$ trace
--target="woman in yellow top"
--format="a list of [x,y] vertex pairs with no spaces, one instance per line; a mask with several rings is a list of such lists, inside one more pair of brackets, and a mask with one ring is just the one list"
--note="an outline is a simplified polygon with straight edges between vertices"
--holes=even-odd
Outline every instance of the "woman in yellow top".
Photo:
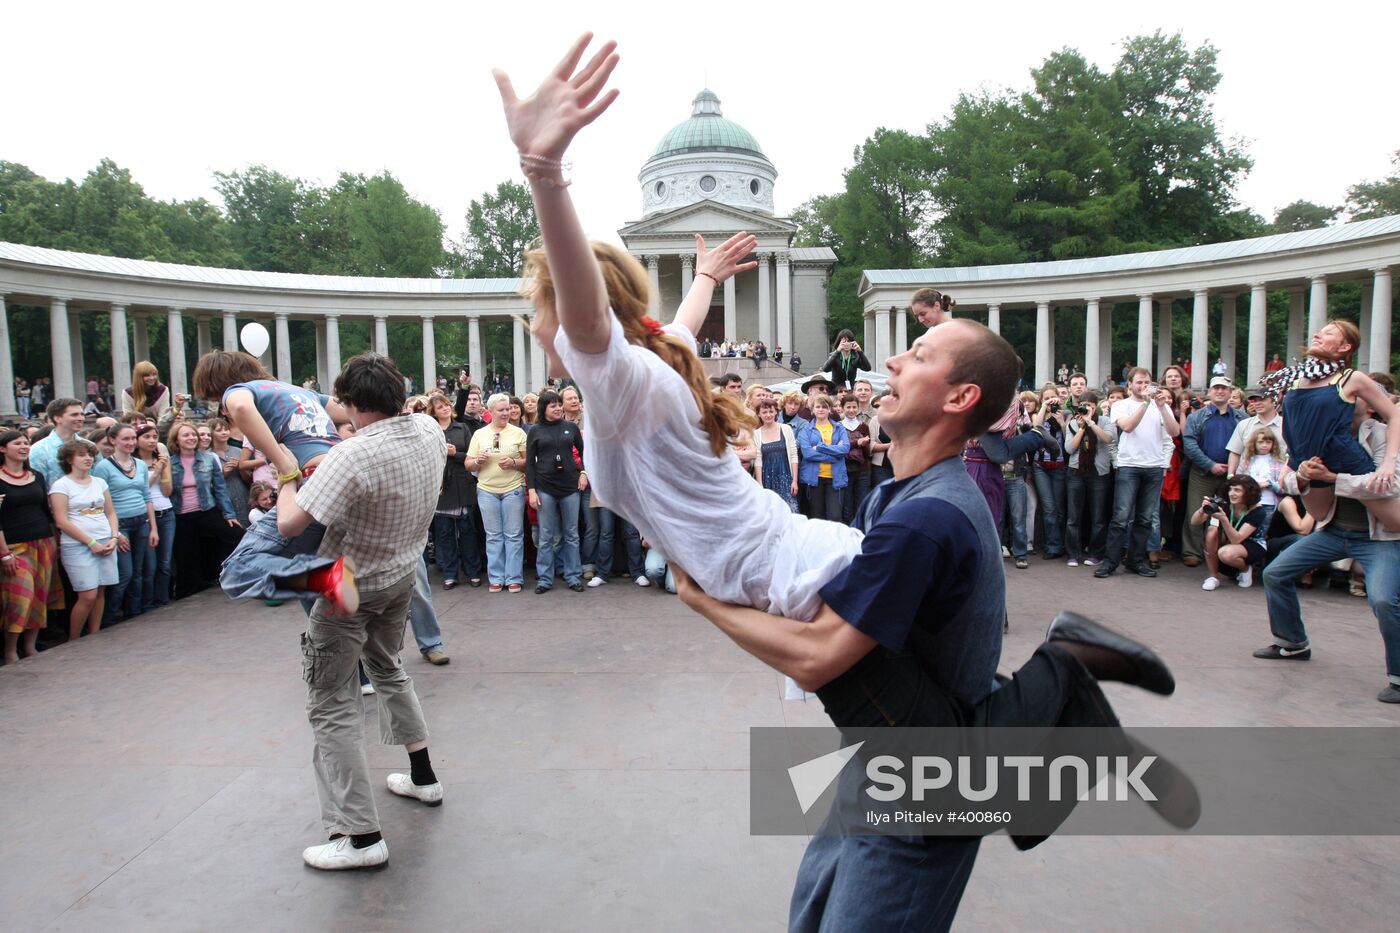
[[505,587],[510,593],[520,593],[523,587],[523,576],[525,501],[524,476],[527,435],[524,430],[510,422],[510,396],[498,392],[488,399],[487,407],[491,415],[491,422],[473,434],[467,451],[466,466],[477,474],[477,499],[486,535],[489,592],[498,593]]

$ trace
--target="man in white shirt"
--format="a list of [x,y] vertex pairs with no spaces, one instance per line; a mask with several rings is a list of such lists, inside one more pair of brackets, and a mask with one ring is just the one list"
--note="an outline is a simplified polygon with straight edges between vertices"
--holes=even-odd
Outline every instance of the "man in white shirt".
[[1274,453],[1281,460],[1287,460],[1287,451],[1283,439],[1283,430],[1282,419],[1275,402],[1262,392],[1252,391],[1247,396],[1247,401],[1254,405],[1253,414],[1239,422],[1227,444],[1228,456],[1227,469],[1230,474],[1236,474],[1246,443],[1259,427],[1270,428],[1278,439]]
[[1179,435],[1181,428],[1172,413],[1172,394],[1153,385],[1150,371],[1135,366],[1128,374],[1129,397],[1115,403],[1110,410],[1110,418],[1118,431],[1117,448],[1118,469],[1114,489],[1114,501],[1104,562],[1095,570],[1094,577],[1105,578],[1111,575],[1120,563],[1140,576],[1155,577],[1158,573],[1147,565],[1147,545],[1154,515],[1157,511],[1164,472],[1169,463],[1168,448],[1169,438]]

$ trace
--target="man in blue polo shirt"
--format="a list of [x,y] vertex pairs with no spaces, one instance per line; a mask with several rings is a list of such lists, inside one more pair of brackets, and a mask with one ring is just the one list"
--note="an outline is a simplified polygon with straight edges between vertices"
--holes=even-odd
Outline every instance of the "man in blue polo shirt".
[[[835,724],[841,727],[928,726],[1116,726],[1111,709],[1095,679],[1118,679],[1166,694],[1175,687],[1169,672],[1149,649],[1074,617],[1057,619],[1044,643],[1009,683],[996,684],[1006,600],[998,534],[985,500],[959,459],[966,440],[983,433],[1009,406],[1021,363],[1007,342],[978,323],[956,319],[929,330],[906,352],[887,360],[889,394],[881,404],[882,427],[891,439],[896,478],[873,491],[855,521],[866,532],[860,553],[822,589],[823,605],[809,624],[711,599],[681,572],[675,573],[680,596],[747,651],[818,695]],[[890,837],[839,831],[864,777],[862,769],[844,769],[837,809],[804,855],[791,904],[790,927],[814,931],[828,925],[861,930],[899,925],[939,930],[950,927],[981,842],[979,837]]]
[[[1208,403],[1188,417],[1182,432],[1183,452],[1189,464],[1188,478],[1183,500],[1187,509],[1193,511],[1200,506],[1203,499],[1220,491],[1228,475],[1229,442],[1239,421],[1247,416],[1229,404],[1233,383],[1225,376],[1216,376],[1209,382]],[[1183,532],[1183,565],[1190,567],[1199,565],[1203,558],[1203,525],[1194,526],[1188,521]]]

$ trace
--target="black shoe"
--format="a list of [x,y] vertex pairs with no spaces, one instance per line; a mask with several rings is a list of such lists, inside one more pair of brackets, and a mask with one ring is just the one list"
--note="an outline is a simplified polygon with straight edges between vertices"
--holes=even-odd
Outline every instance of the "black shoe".
[[1400,687],[1394,684],[1390,684],[1378,694],[1377,698],[1380,702],[1393,704],[1400,703]]
[[1311,649],[1307,646],[1300,648],[1287,648],[1274,644],[1253,651],[1253,657],[1261,659],[1280,660],[1295,660],[1302,661],[1309,660],[1311,656]]
[[458,585],[456,580],[443,580],[443,590],[449,590],[453,589]]
[[545,593],[549,592],[552,587],[543,585],[536,585],[534,592],[537,595],[541,595]]
[[1198,822],[1201,814],[1201,803],[1198,791],[1192,779],[1167,758],[1132,737],[1128,740],[1134,750],[1127,760],[1131,768],[1148,756],[1156,759],[1152,764],[1153,773],[1148,779],[1156,799],[1147,803],[1158,815],[1170,824],[1180,829],[1189,829]]
[[1089,645],[1107,650],[1126,658],[1134,672],[1120,681],[1163,695],[1171,695],[1175,688],[1174,677],[1159,656],[1146,646],[1075,613],[1061,611],[1054,619],[1047,630],[1046,638],[1048,642],[1062,641]]
[[1139,577],[1154,578],[1158,576],[1158,571],[1154,568],[1150,566],[1142,566],[1135,568],[1135,572]]
[[578,592],[584,592],[585,586],[582,582],[568,583],[568,587],[571,591]]
[[1108,562],[1103,562],[1095,570],[1093,576],[1100,579],[1106,578],[1112,575],[1116,569],[1116,565]]
[[[1160,569],[1160,565],[1159,561],[1155,560],[1149,560],[1148,566],[1152,571],[1156,571]],[[1155,572],[1153,575],[1155,576]]]

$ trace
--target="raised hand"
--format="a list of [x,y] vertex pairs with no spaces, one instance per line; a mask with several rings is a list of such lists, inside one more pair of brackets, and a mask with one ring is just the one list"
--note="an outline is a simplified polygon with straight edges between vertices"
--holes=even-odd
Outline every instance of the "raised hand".
[[707,250],[703,237],[696,234],[696,250],[695,271],[697,275],[704,274],[710,276],[720,283],[740,272],[755,268],[758,261],[740,262],[751,254],[756,244],[756,237],[745,232],[741,232],[734,235],[713,250]]
[[618,61],[615,42],[607,41],[582,69],[577,66],[592,37],[592,33],[586,33],[577,39],[558,65],[529,97],[518,99],[508,76],[500,69],[492,70],[502,99],[510,137],[520,153],[560,160],[578,130],[592,122],[615,100],[619,92],[615,87],[599,96]]

